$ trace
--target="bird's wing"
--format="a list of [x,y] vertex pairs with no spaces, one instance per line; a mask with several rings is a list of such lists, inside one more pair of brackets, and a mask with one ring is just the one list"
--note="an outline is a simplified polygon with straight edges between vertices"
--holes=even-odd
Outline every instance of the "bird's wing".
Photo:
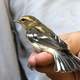
[[[35,33],[36,34],[31,34],[33,33],[27,35],[29,36],[26,36],[30,38],[28,39],[32,42],[34,49],[38,49],[41,51],[42,49],[42,51],[46,51],[50,52],[53,56],[54,57],[55,65],[54,63],[55,69],[54,70],[58,72],[60,71],[61,72],[67,72],[79,70],[80,72],[80,59],[76,59],[78,58],[76,57],[70,53],[66,51],[65,53],[65,51],[63,52],[62,53],[60,45],[56,42],[57,41],[53,39],[46,36],[42,34],[39,34],[39,35]],[[43,50],[44,48],[46,50]],[[37,51],[39,50],[35,50]]]
[[62,50],[62,48],[57,41],[46,36],[42,35],[43,36],[37,36],[35,40],[35,37],[33,38],[35,42],[39,43],[40,44],[44,45],[48,47],[50,47],[54,49]]
[[[38,26],[35,26],[36,30],[37,30],[41,33],[42,33],[47,36],[51,38],[52,38],[52,39],[54,43],[58,44],[58,47],[61,47],[63,49],[67,49],[67,47],[66,43],[59,38],[54,32],[43,24],[42,24]],[[52,43],[52,41],[50,39],[51,43]],[[43,38],[43,40],[44,40],[44,39]],[[48,39],[48,41],[49,41],[49,40]]]
[[[77,58],[76,56],[72,55],[69,51],[66,51],[66,52],[64,51],[64,52],[60,51],[61,47],[58,45],[58,43],[54,40],[47,37],[47,36],[37,36],[37,38],[36,39],[34,38],[35,42],[38,43],[38,46],[40,44],[41,47],[47,46],[47,48],[46,48],[47,50],[46,51],[51,50],[50,52],[54,56],[54,60],[55,60],[55,66],[57,67],[54,69],[59,72],[60,71],[60,72],[71,72],[71,71],[76,71],[76,70],[79,70],[80,71],[80,59]],[[53,53],[53,52],[51,52],[51,51],[56,51]],[[41,46],[42,44],[43,46]],[[53,50],[51,50],[51,49],[53,49]],[[52,48],[50,49],[50,48]],[[49,49],[48,48],[49,48]]]

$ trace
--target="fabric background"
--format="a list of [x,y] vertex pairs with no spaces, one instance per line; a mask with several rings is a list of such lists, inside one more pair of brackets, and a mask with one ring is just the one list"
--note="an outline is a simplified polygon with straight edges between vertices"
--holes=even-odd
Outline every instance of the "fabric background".
[[9,22],[8,11],[8,4],[7,6],[8,2],[9,1],[1,0],[0,1],[0,80],[20,80],[20,76],[18,66],[16,54],[15,47],[14,46],[12,34]]

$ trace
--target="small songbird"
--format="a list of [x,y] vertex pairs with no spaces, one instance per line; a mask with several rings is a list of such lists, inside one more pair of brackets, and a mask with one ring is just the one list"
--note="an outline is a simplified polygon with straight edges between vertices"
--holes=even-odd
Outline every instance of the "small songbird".
[[18,23],[22,25],[22,26],[26,31],[26,36],[31,43],[31,44],[36,52],[40,52],[45,51],[53,55],[54,60],[55,62],[54,67],[53,69],[57,72],[67,72],[76,71],[80,71],[80,59],[71,53],[70,52],[66,43],[59,38],[55,33],[43,24],[36,18],[32,16],[22,16],[21,18],[16,21]]

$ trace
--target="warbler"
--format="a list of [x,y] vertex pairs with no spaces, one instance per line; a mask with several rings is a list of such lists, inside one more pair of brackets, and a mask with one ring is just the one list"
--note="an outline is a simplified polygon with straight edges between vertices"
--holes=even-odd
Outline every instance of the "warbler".
[[40,52],[45,51],[53,55],[54,60],[55,62],[53,69],[57,72],[68,72],[75,71],[79,70],[80,72],[80,59],[74,55],[70,52],[66,43],[62,40],[50,29],[39,21],[40,20],[32,16],[22,16],[21,18],[16,21],[18,23],[22,25],[22,26],[26,31],[26,38],[28,38],[28,39],[31,43],[31,44],[36,52]]

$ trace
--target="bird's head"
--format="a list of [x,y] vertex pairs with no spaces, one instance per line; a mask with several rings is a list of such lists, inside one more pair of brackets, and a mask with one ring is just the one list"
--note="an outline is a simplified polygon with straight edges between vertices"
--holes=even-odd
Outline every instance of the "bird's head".
[[32,16],[22,16],[21,18],[16,21],[18,23],[24,26],[24,28],[29,29],[33,27],[38,25],[40,23],[39,20]]

